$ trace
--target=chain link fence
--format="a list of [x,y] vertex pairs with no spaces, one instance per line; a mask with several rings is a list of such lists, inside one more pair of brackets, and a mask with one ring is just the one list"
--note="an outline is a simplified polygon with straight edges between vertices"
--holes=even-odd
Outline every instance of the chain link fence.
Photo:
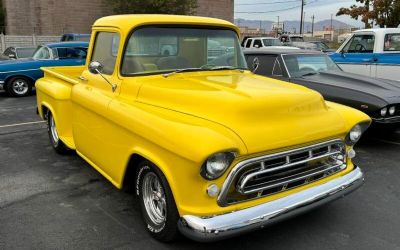
[[0,34],[0,48],[2,53],[6,48],[7,48],[11,46],[20,47],[35,47],[39,45],[55,42],[59,42],[61,38],[61,36],[40,36],[32,35],[28,36],[12,35],[6,35]]

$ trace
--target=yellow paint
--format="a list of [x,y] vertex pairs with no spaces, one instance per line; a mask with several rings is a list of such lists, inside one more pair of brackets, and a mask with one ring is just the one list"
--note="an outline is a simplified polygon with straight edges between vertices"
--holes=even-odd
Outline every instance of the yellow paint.
[[[368,116],[361,112],[338,104],[324,101],[320,94],[304,87],[256,75],[248,71],[241,72],[229,70],[179,73],[166,78],[160,75],[122,77],[119,72],[122,51],[118,50],[116,70],[107,78],[118,86],[116,91],[112,92],[110,86],[99,76],[88,73],[87,66],[44,68],[45,77],[36,82],[37,98],[40,115],[43,119],[42,106],[52,111],[62,140],[117,187],[121,189],[128,161],[133,154],[141,155],[156,164],[165,175],[173,192],[179,214],[210,215],[224,213],[264,203],[319,184],[347,173],[354,167],[349,159],[346,170],[325,179],[288,191],[262,198],[226,207],[219,207],[215,198],[211,198],[206,195],[207,186],[214,183],[221,187],[229,171],[215,181],[206,181],[200,175],[200,167],[209,156],[219,151],[235,151],[238,155],[231,167],[236,163],[244,159],[337,138],[343,139],[350,129],[357,123],[371,120]],[[131,30],[142,25],[155,24],[185,24],[227,27],[238,30],[232,23],[216,19],[184,16],[147,15],[122,15],[102,18],[94,23],[93,32],[104,31],[112,31],[120,34],[120,46],[123,46],[125,40]],[[93,39],[89,48],[89,59],[93,44]],[[79,80],[81,75],[87,80]]]

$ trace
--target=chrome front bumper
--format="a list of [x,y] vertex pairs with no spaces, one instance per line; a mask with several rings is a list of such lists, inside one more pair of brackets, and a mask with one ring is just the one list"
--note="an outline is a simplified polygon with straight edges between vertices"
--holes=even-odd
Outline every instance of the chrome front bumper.
[[357,166],[355,169],[345,175],[325,183],[273,201],[245,209],[229,213],[206,218],[190,215],[184,215],[178,223],[179,229],[183,235],[195,241],[206,242],[224,239],[253,230],[260,229],[275,222],[280,221],[307,211],[343,196],[357,189],[363,184],[364,176],[361,170]]

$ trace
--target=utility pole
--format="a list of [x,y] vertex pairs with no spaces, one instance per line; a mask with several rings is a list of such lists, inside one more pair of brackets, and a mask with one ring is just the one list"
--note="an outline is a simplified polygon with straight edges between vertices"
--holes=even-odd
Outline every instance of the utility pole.
[[305,6],[304,0],[302,0],[301,9],[301,14],[300,29],[300,33],[302,36],[303,32],[303,14],[304,4]]
[[315,19],[314,13],[311,18],[312,20],[311,35],[313,38],[314,36],[314,17]]
[[331,20],[330,29],[331,37],[331,41],[333,41],[333,14],[331,14]]
[[303,30],[302,28],[303,32],[303,33],[301,34],[306,33],[305,26],[305,22],[306,12],[303,12]]

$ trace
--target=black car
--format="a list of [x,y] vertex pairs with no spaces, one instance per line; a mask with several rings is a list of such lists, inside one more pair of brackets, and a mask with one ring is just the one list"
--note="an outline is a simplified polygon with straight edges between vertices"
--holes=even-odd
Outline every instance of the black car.
[[372,118],[374,123],[386,124],[387,126],[395,129],[399,127],[400,123],[400,82],[395,81],[372,78],[342,71],[340,67],[333,62],[330,57],[323,53],[318,51],[300,50],[264,50],[262,51],[246,51],[245,55],[249,68],[258,74],[294,83],[308,87],[321,93],[325,99],[331,101],[343,104],[365,112]]

